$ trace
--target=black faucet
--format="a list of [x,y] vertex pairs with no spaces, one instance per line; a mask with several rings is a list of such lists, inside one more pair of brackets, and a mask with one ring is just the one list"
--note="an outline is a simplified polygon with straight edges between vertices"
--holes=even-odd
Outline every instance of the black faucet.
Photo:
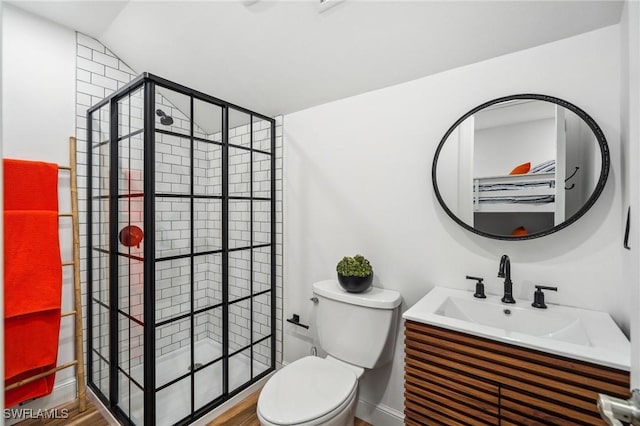
[[498,277],[505,278],[504,285],[504,297],[500,300],[504,303],[509,303],[511,304],[516,303],[513,297],[512,292],[512,286],[510,264],[510,258],[506,254],[501,257],[499,268]]

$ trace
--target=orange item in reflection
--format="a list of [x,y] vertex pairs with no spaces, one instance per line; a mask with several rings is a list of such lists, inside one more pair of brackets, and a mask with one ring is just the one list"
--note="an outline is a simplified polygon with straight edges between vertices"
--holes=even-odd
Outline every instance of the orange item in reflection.
[[[58,232],[58,168],[56,164],[4,159],[4,271],[5,385],[10,385],[56,367],[60,321],[62,271]],[[10,407],[24,401],[49,394],[53,388],[55,373],[9,391],[5,392],[5,406]]]
[[524,226],[521,226],[514,229],[511,234],[513,236],[524,236],[528,235],[528,231],[527,230]]
[[531,168],[531,164],[532,163],[529,162],[518,165],[510,172],[510,175],[514,175],[525,174],[529,172]]

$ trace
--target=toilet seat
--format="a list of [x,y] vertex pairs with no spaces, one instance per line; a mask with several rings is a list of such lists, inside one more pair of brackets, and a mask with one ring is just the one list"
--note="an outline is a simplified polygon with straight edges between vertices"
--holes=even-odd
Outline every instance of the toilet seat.
[[321,424],[347,407],[356,396],[358,382],[355,373],[349,369],[334,362],[313,356],[309,356],[298,360],[284,367],[272,376],[264,387],[259,397],[257,410],[260,417],[270,424],[278,425]]

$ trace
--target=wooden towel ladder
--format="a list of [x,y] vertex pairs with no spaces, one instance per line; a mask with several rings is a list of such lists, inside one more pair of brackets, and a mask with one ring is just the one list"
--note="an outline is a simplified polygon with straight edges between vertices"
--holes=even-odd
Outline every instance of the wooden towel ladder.
[[47,371],[22,380],[5,387],[5,391],[14,389],[40,379],[64,369],[74,366],[76,367],[76,380],[78,404],[78,411],[83,412],[86,408],[86,390],[84,364],[83,341],[82,307],[80,273],[80,247],[78,201],[77,184],[76,137],[69,137],[70,166],[58,166],[59,170],[65,170],[70,172],[71,201],[72,213],[60,213],[58,217],[71,217],[73,232],[73,260],[62,262],[62,267],[73,266],[74,296],[74,310],[62,313],[60,317],[75,316],[75,360],[65,363]]

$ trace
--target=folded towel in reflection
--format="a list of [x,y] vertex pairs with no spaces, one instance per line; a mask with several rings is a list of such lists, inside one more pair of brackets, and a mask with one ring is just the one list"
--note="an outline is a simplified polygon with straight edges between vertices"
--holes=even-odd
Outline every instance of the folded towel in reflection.
[[515,203],[538,204],[549,203],[554,202],[555,198],[554,195],[545,195],[543,196],[514,196],[480,197],[478,201],[481,203]]
[[546,173],[555,172],[556,166],[556,161],[554,160],[549,160],[535,166],[530,169],[529,174],[544,173]]

